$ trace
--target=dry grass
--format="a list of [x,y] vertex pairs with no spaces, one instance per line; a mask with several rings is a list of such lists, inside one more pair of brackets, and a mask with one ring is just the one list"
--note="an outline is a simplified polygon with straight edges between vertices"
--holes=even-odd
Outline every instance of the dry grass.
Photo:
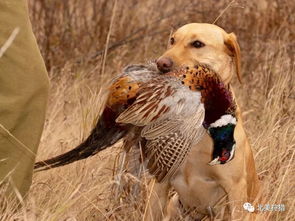
[[[34,30],[46,62],[51,80],[51,90],[46,124],[37,159],[45,159],[63,152],[80,143],[88,133],[100,112],[103,103],[105,82],[121,70],[126,64],[142,62],[157,58],[165,49],[170,31],[185,23],[196,22],[205,22],[212,23],[230,1],[201,0],[197,1],[183,0],[147,0],[143,1],[135,0],[120,1],[94,0],[83,1],[79,0],[64,1],[56,0],[30,0],[31,17]],[[285,204],[286,212],[261,212],[258,220],[295,220],[294,206],[295,202],[294,146],[295,80],[294,72],[295,28],[295,1],[277,0],[275,1],[237,1],[226,11],[216,23],[227,30],[235,32],[239,38],[242,50],[243,83],[241,86],[235,78],[233,83],[243,114],[246,128],[255,156],[258,173],[264,189],[263,196],[264,203],[273,204]],[[113,190],[113,186],[118,186],[118,177],[113,176],[114,161],[120,150],[119,144],[89,159],[61,168],[38,173],[34,176],[30,194],[25,207],[14,214],[10,209],[0,216],[0,220],[35,220],[39,221],[56,220],[72,221],[77,220],[141,220],[147,197],[145,180],[140,182],[123,174],[121,178],[131,185],[125,185],[121,195],[116,195]],[[124,195],[134,191],[134,182],[141,191],[136,200],[132,194],[128,197]]]

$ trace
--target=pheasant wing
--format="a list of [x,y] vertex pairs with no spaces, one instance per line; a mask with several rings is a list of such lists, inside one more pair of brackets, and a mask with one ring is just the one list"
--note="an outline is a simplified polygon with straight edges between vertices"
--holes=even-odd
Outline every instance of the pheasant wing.
[[116,120],[117,123],[131,124],[142,127],[141,136],[147,140],[145,148],[145,155],[148,160],[147,166],[151,174],[155,175],[159,182],[169,179],[177,170],[183,162],[193,143],[198,141],[202,136],[205,130],[202,126],[204,119],[204,107],[201,101],[201,96],[200,92],[192,91],[181,83],[176,77],[166,76],[159,76],[142,85],[139,91],[136,100],[123,112],[119,116]]

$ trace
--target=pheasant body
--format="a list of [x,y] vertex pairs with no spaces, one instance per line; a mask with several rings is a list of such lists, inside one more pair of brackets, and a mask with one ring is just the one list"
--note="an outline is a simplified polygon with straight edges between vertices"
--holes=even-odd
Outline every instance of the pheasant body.
[[[86,141],[70,152],[46,161],[36,163],[35,168],[45,167],[45,169],[62,165],[90,156],[111,145],[121,138],[127,137],[131,128],[136,129],[140,135],[140,142],[144,144],[143,149],[149,171],[156,177],[159,182],[170,178],[184,161],[192,145],[200,140],[207,129],[214,142],[213,159],[210,164],[225,163],[233,158],[234,148],[234,142],[233,133],[235,125],[235,104],[231,92],[222,82],[218,75],[206,67],[199,65],[194,68],[182,69],[164,74],[158,72],[155,66],[134,65],[125,68],[122,74],[114,79],[109,89],[109,94],[105,108],[97,124]],[[102,142],[95,142],[100,138]]]

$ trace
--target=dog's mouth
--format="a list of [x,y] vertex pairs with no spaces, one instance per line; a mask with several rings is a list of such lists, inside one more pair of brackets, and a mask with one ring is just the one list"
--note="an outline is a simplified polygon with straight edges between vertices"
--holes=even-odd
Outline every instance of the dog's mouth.
[[158,69],[160,74],[164,74],[175,71],[173,70],[160,70]]
[[[171,72],[175,72],[183,70],[187,70],[191,68],[190,66],[186,65],[182,65],[180,66],[176,66],[172,68],[168,69],[164,69],[160,70],[158,68],[159,73],[161,74],[165,74]],[[196,67],[198,66],[194,66],[194,68]]]
[[163,74],[170,72],[173,72],[181,70],[190,69],[196,69],[201,66],[201,67],[210,69],[211,70],[212,70],[210,66],[206,64],[198,63],[197,64],[191,65],[186,65],[184,64],[171,67],[173,68],[161,69],[163,70],[158,69],[159,72]]

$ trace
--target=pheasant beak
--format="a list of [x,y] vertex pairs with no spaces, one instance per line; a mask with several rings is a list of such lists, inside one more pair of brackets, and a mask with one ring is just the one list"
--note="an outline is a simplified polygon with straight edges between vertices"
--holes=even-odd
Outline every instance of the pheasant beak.
[[212,166],[214,165],[223,164],[224,164],[232,160],[233,158],[234,157],[236,144],[235,143],[232,147],[232,149],[229,153],[226,149],[223,149],[221,156],[222,155],[221,157],[219,156],[214,159],[210,162],[208,164]]
[[219,161],[219,157],[217,157],[210,162],[208,164],[212,166],[215,165],[221,164],[221,161]]

